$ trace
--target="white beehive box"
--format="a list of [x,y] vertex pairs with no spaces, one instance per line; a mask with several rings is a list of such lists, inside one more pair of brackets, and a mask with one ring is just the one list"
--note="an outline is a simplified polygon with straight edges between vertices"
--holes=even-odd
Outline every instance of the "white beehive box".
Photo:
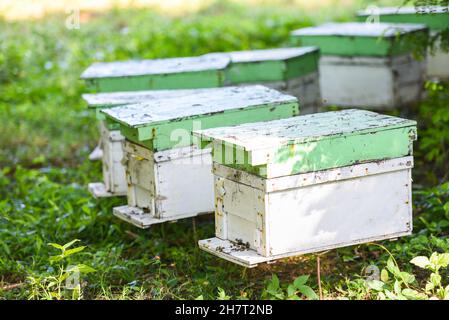
[[[104,116],[100,113],[101,109],[121,105],[166,98],[178,98],[195,90],[212,90],[214,89],[178,89],[182,88],[200,88],[261,83],[288,93],[300,98],[301,113],[316,112],[321,104],[318,77],[318,69],[319,49],[312,47],[304,48],[286,48],[209,54],[197,57],[192,57],[146,60],[138,60],[98,63],[91,65],[80,77],[85,80],[88,87],[102,92],[94,94],[84,94],[83,97],[90,108],[94,108],[98,119],[103,122]],[[89,184],[89,189],[95,197],[119,196],[126,194],[126,188],[123,165],[117,160],[120,156],[118,150],[120,133],[112,124],[100,124],[101,142],[90,155],[89,160],[103,160],[104,181]],[[110,154],[103,154],[102,146],[105,146]],[[143,89],[162,89],[168,90],[143,90]],[[208,92],[213,95],[213,90]]]
[[116,196],[122,196],[126,195],[127,185],[125,177],[125,171],[122,164],[123,156],[122,144],[124,139],[119,130],[110,130],[103,121],[99,123],[101,136],[99,148],[101,149],[102,168],[103,178],[103,182],[94,182],[88,184],[88,190],[94,197],[98,198]]
[[296,96],[300,102],[301,110],[301,114],[318,112],[321,106],[321,98],[319,84],[319,74],[318,70],[319,58],[319,49],[316,47],[297,47],[295,48],[283,48],[227,52],[230,57],[231,62],[225,70],[225,84],[232,85],[245,85],[253,83],[259,83],[271,88]]
[[411,187],[412,143],[416,136],[416,122],[377,114],[369,111],[347,110],[338,112],[321,113],[274,121],[257,123],[233,127],[194,131],[204,144],[212,146],[214,158],[213,171],[215,178],[215,213],[216,237],[199,241],[200,248],[228,260],[248,267],[285,257],[314,252],[366,242],[399,237],[412,233]]
[[128,205],[114,208],[115,215],[141,228],[147,228],[152,224],[194,216],[213,211],[213,177],[211,171],[211,159],[210,150],[199,150],[193,146],[192,129],[208,128],[224,125],[232,125],[250,122],[284,118],[298,115],[299,109],[296,98],[262,86],[248,86],[246,87],[237,87],[215,88],[213,94],[204,91],[188,95],[178,99],[156,99],[149,102],[128,105],[102,110],[108,121],[119,124],[122,134],[126,137],[125,148],[125,157],[126,177],[128,184]]
[[[431,31],[431,36],[435,37],[436,33],[449,29],[449,16],[448,7],[438,6],[431,6],[413,7],[373,7],[369,9],[360,11],[358,13],[359,20],[363,21],[367,20],[373,22],[377,21],[395,23],[419,23],[427,25]],[[449,79],[449,53],[442,46],[441,41],[435,42],[435,51],[429,51],[427,57],[427,76],[432,78]]]
[[195,89],[163,90],[120,92],[89,94],[84,94],[83,98],[87,103],[89,108],[95,109],[96,116],[99,121],[100,141],[99,145],[94,151],[100,158],[102,162],[103,182],[97,182],[89,183],[88,188],[90,192],[94,197],[99,198],[117,196],[125,196],[127,193],[127,185],[123,160],[124,155],[122,145],[125,138],[120,132],[119,126],[104,121],[104,116],[100,112],[101,109],[108,108],[145,101],[149,101],[157,99],[166,99],[177,98],[194,93],[207,92],[214,95],[214,88],[210,89]]
[[321,51],[320,66],[320,83],[321,93],[325,104],[346,107],[359,107],[373,109],[381,109],[406,108],[416,103],[421,99],[426,67],[426,60],[416,60],[413,55],[413,38],[426,37],[428,29],[423,25],[417,24],[391,24],[387,23],[369,24],[361,23],[330,23],[315,27],[299,29],[291,33],[292,40],[295,44],[314,45],[319,46]]
[[128,205],[114,208],[114,214],[122,219],[131,223],[140,228],[147,228],[153,224],[190,217],[213,211],[213,177],[211,173],[211,157],[210,150],[206,149],[201,150],[193,146],[178,148],[155,152],[126,140],[124,146],[127,182],[129,187],[127,195]]

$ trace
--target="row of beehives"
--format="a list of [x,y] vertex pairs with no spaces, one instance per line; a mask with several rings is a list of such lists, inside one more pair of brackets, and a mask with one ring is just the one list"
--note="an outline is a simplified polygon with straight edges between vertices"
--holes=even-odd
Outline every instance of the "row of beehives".
[[[427,36],[428,29],[422,25],[349,23],[326,25],[292,32],[292,38],[314,47],[289,48],[210,54],[198,57],[93,64],[82,77],[100,93],[83,95],[89,105],[96,108],[101,124],[101,142],[104,182],[91,184],[89,188],[95,196],[127,195],[128,205],[113,209],[115,215],[142,228],[158,223],[215,211],[216,238],[200,241],[200,247],[231,261],[248,266],[282,257],[380,239],[394,238],[411,233],[411,191],[412,143],[416,136],[416,122],[365,111],[355,110],[318,113],[302,116],[297,114],[314,112],[320,109],[320,90],[326,104],[381,109],[397,107],[404,108],[419,100],[425,69],[425,61],[415,60],[406,39],[412,36]],[[285,94],[256,84],[264,84],[291,94]],[[319,49],[322,55],[318,65]]]

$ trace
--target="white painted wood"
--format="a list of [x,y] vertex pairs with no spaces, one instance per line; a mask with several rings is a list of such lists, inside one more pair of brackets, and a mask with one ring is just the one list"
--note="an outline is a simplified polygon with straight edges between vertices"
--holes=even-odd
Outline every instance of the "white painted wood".
[[108,191],[104,183],[102,182],[96,182],[94,183],[89,183],[88,185],[88,189],[91,194],[96,198],[101,198],[119,196],[125,196],[127,192],[123,193],[112,193]]
[[91,153],[89,154],[88,159],[91,161],[97,161],[102,159],[103,157],[103,152],[100,146],[101,145],[97,145]]
[[448,13],[447,7],[441,6],[431,6],[424,5],[422,6],[418,6],[418,8],[414,6],[385,7],[379,7],[362,10],[357,11],[357,15],[363,16],[380,15],[403,14],[427,14],[425,13],[432,14],[443,14]]
[[[321,252],[342,247],[342,245],[338,245],[323,247],[318,251],[300,251],[265,257],[259,254],[254,250],[246,248],[246,246],[237,244],[231,241],[221,239],[217,237],[210,238],[198,241],[199,248],[216,256],[239,265],[249,268],[253,268],[263,263],[271,263],[281,259],[312,253]],[[389,240],[394,241],[399,237],[410,235],[410,232],[405,232],[394,235],[388,235],[392,238],[386,238],[387,235],[365,239],[354,242],[348,245],[354,245],[384,240]]]
[[89,94],[83,94],[82,97],[86,102],[90,108],[101,108],[129,104],[133,104],[156,99],[161,99],[180,98],[186,95],[196,94],[201,92],[213,95],[221,90],[218,88],[205,88],[203,89],[182,89],[160,90],[125,91],[119,92],[108,92]]
[[148,149],[125,140],[124,148],[126,163],[126,174],[128,185],[128,205],[114,209],[114,213],[119,217],[140,227],[148,228],[151,224],[191,217],[205,213],[214,212],[213,179],[211,168],[211,158],[210,149],[201,150],[193,146],[162,151],[154,153]]
[[211,70],[221,70],[226,68],[230,62],[229,56],[225,54],[215,54],[213,55],[206,55],[195,57],[187,57],[144,60],[134,60],[111,62],[98,62],[93,64],[81,74],[81,79],[115,77],[137,76],[142,75],[169,74],[177,73],[196,72]]
[[242,124],[241,125],[207,129],[203,130],[195,130],[192,134],[205,140],[222,141],[241,148],[248,151],[261,150],[267,150],[271,148],[277,148],[281,146],[310,142],[342,136],[359,135],[367,133],[371,133],[398,128],[416,126],[416,121],[385,115],[370,111],[353,109],[347,109],[345,110],[319,113],[270,121]]
[[101,139],[102,137],[101,145],[103,152],[103,176],[106,189],[113,194],[123,194],[126,190],[127,186],[125,178],[125,171],[122,163],[123,157],[122,142],[123,144],[124,139],[119,130],[109,130],[103,122],[100,122],[101,128]]
[[[443,45],[439,42],[435,45],[437,49],[433,53],[429,51],[427,57],[427,73],[428,77],[432,78],[436,78],[445,80],[449,79],[449,52],[444,51],[441,46]],[[449,17],[449,12],[448,15]]]
[[236,63],[257,62],[267,61],[286,60],[304,55],[318,50],[318,48],[310,46],[306,47],[282,48],[267,49],[257,50],[251,50],[241,51],[227,52],[223,53],[229,55],[232,63]]
[[[412,214],[411,203],[411,169],[398,171],[346,180],[340,182],[315,185],[298,190],[292,189],[286,192],[277,192],[268,194],[268,219],[271,230],[268,239],[270,246],[268,255],[276,255],[298,251],[321,251],[323,247],[334,246],[343,246],[375,237],[382,237],[389,238],[399,233],[411,233]],[[297,229],[301,226],[300,233]]]
[[216,163],[213,163],[213,167],[212,171],[216,179],[226,179],[258,189],[265,193],[269,193],[297,188],[301,188],[324,183],[335,182],[348,179],[359,178],[366,176],[412,168],[414,164],[412,156],[398,158],[364,163],[357,165],[334,168],[330,169],[274,178],[269,179],[265,179],[247,172]]
[[319,72],[314,72],[301,77],[293,78],[286,81],[267,82],[261,83],[265,86],[294,96],[298,99],[300,108],[300,115],[319,112],[322,106],[319,78]]
[[325,104],[347,107],[357,107],[373,109],[391,109],[408,106],[415,103],[421,99],[423,83],[425,79],[426,61],[417,61],[410,55],[384,58],[376,57],[358,57],[324,56],[320,57],[320,83],[321,93]]
[[238,111],[242,108],[249,108],[268,104],[269,103],[278,104],[290,102],[298,102],[295,97],[281,93],[275,90],[259,85],[252,86],[230,87],[216,88],[214,96],[204,91],[185,96],[181,99],[174,101],[174,99],[162,99],[135,104],[131,104],[108,109],[103,109],[102,112],[122,123],[131,127],[137,127],[169,121],[174,121],[190,117],[207,116],[218,112],[233,111]]
[[119,130],[109,130],[104,122],[100,122],[100,133],[101,137],[100,142],[100,146],[102,153],[102,160],[103,182],[93,183],[89,185],[89,190],[93,195],[95,197],[99,198],[103,197],[120,196],[126,195],[127,186],[125,173],[125,169],[122,163],[123,157],[122,142],[123,144],[124,139]]
[[176,219],[170,216],[162,218],[156,218],[139,208],[126,205],[122,206],[113,208],[113,214],[117,217],[123,220],[140,228],[145,229],[149,228],[151,225],[168,222],[177,222],[178,219],[188,218],[200,215],[205,214],[204,212],[193,213],[189,213],[176,216]]
[[346,23],[327,23],[317,26],[303,28],[293,31],[291,34],[295,36],[350,36],[373,37],[394,37],[400,34],[404,34],[420,30],[426,29],[426,26],[422,24],[396,23],[376,23],[354,22],[348,22]]
[[231,261],[248,266],[285,257],[314,252],[377,240],[388,239],[410,234],[412,229],[411,180],[412,156],[356,165],[341,168],[272,179],[266,179],[249,175],[238,170],[214,163],[215,185],[216,202],[221,204],[215,213],[223,215],[225,219],[216,219],[217,228],[216,238],[200,241],[200,247],[205,250]]

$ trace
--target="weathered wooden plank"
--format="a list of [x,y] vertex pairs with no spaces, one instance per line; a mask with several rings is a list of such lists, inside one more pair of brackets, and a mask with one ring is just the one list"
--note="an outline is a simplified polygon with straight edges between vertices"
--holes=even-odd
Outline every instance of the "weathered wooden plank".
[[222,127],[195,131],[194,134],[205,140],[218,140],[242,147],[246,150],[253,150],[271,147],[276,147],[280,145],[293,144],[316,141],[337,136],[342,136],[357,135],[399,128],[416,126],[416,121],[381,114],[369,111],[353,109],[346,110],[326,112],[283,119],[266,122],[260,122],[243,124],[232,127]]
[[404,54],[412,52],[413,48],[413,44],[409,41],[411,37],[423,37],[427,36],[428,30],[426,26],[421,24],[403,24],[381,23],[372,24],[357,22],[350,22],[348,23],[329,23],[318,26],[299,29],[291,32],[291,41],[294,45],[313,46],[319,47],[323,55],[364,56],[387,56]]
[[318,70],[319,49],[315,47],[299,47],[295,48],[284,48],[257,50],[227,52],[231,59],[231,63],[226,70],[226,83],[231,85],[245,83],[265,82],[287,80],[307,75]]
[[178,148],[158,152],[154,152],[126,140],[124,146],[126,165],[126,176],[128,184],[128,205],[114,210],[115,214],[125,220],[146,229],[151,224],[195,216],[200,214],[214,211],[213,188],[213,176],[211,172],[211,157],[210,150],[204,150],[193,147]]
[[174,74],[222,69],[226,68],[230,62],[229,56],[216,54],[214,55],[206,55],[195,57],[166,58],[162,59],[136,60],[109,62],[99,62],[95,63],[82,73],[81,78],[83,79],[113,77],[121,77],[145,75]]
[[96,198],[126,195],[127,186],[125,178],[125,169],[122,163],[123,156],[122,143],[124,139],[119,130],[111,130],[107,128],[107,126],[100,122],[101,141],[100,142],[102,153],[102,160],[103,182],[93,183],[89,184],[89,190],[92,194]]
[[301,115],[319,112],[323,104],[321,97],[319,74],[318,70],[317,72],[313,72],[304,76],[294,78],[284,81],[264,82],[263,85],[265,86],[297,97],[299,102]]
[[235,243],[228,240],[223,240],[217,237],[198,241],[199,248],[205,251],[224,259],[242,266],[250,268],[256,267],[259,264],[267,262],[273,259],[263,256],[259,254],[254,250],[248,248],[244,245]]
[[182,100],[168,99],[161,99],[139,104],[122,106],[110,109],[104,109],[100,112],[105,114],[109,121],[120,123],[122,133],[130,140],[144,145],[155,150],[161,150],[192,145],[191,131],[196,128],[205,128],[282,118],[298,115],[299,111],[298,103],[296,98],[262,86],[246,86],[244,87],[235,87],[217,88],[216,94],[212,96],[206,93],[201,92],[186,96]]
[[285,119],[204,130],[194,131],[195,135],[202,141],[202,145],[213,146],[213,157],[215,162],[239,168],[258,175],[271,178],[279,176],[322,170],[364,162],[412,155],[412,143],[416,138],[416,122],[400,118],[383,115],[372,112],[360,110],[345,110],[341,111],[314,114]]
[[179,215],[175,217],[170,216],[166,217],[158,218],[152,215],[137,207],[133,207],[126,205],[122,206],[113,208],[113,213],[115,216],[140,228],[145,229],[149,228],[151,225],[168,222],[175,222],[180,219],[188,218],[204,214],[207,214],[211,212],[195,212]]

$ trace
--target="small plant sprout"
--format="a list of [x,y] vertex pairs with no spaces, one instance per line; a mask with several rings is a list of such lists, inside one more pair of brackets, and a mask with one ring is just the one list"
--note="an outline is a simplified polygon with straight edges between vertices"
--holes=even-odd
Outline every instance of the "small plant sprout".
[[434,298],[443,299],[449,299],[449,285],[443,288],[442,278],[439,272],[441,268],[447,268],[449,264],[449,253],[441,253],[433,252],[429,258],[424,256],[418,256],[412,259],[410,262],[415,265],[422,269],[427,269],[432,271],[428,280],[425,287],[425,292],[430,295]]
[[[50,273],[46,273],[42,275],[32,275],[28,276],[28,281],[31,288],[28,299],[34,299],[61,300],[70,299],[77,300],[82,299],[82,288],[80,280],[80,275],[95,272],[96,270],[91,267],[84,264],[78,264],[72,265],[68,263],[69,257],[84,250],[86,246],[81,246],[70,249],[70,247],[81,240],[76,239],[64,245],[60,245],[55,243],[49,243],[49,245],[61,251],[60,254],[48,257],[51,265],[59,262],[57,267],[58,271],[56,275]],[[53,271],[54,267],[50,267],[49,270]]]
[[280,300],[284,299],[293,300],[302,300],[300,299],[317,300],[318,296],[316,293],[311,287],[307,285],[309,279],[309,275],[303,275],[296,278],[293,283],[289,284],[285,292],[281,287],[279,279],[277,275],[273,274],[271,279],[268,283],[266,288],[263,293],[263,298],[273,300]]

